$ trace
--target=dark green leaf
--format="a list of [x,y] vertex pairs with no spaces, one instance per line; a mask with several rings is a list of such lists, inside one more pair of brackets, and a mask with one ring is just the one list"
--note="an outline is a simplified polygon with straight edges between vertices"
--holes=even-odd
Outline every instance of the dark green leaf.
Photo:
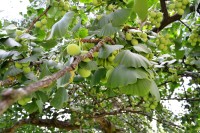
[[113,35],[119,31],[119,28],[117,27],[113,27],[111,23],[106,24],[105,27],[104,25],[100,31],[99,30],[98,36],[102,37],[105,36],[109,36]]
[[50,106],[56,107],[54,108],[58,109],[62,108],[64,102],[66,102],[67,98],[67,93],[65,88],[59,88],[56,93],[50,104],[52,105]]
[[100,80],[106,76],[106,69],[105,68],[101,68],[97,70],[96,70],[93,76],[92,77],[91,81],[91,85],[96,85],[100,83]]

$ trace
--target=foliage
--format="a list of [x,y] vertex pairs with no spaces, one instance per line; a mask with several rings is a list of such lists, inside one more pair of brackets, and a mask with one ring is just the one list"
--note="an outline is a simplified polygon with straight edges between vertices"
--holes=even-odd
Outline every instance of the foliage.
[[[38,4],[37,0],[30,0],[31,4],[28,8],[27,14],[24,14],[24,20],[17,22],[6,20],[0,20],[0,116],[0,132],[68,132],[104,132],[108,133],[117,132],[200,132],[200,116],[199,112],[200,102],[200,21],[199,15],[195,10],[198,5],[197,0],[177,0],[171,1],[159,0],[118,0],[114,1],[110,0],[79,0],[71,0],[67,1],[61,0],[48,0],[44,5]],[[183,101],[182,109],[186,111],[184,114],[175,114],[166,107],[166,102],[171,100]],[[156,126],[151,125],[156,121]]]

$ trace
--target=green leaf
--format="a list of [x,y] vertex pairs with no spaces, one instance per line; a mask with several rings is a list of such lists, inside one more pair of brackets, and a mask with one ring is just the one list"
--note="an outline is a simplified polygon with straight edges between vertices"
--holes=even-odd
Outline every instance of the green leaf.
[[24,71],[22,71],[22,70],[17,68],[13,66],[9,67],[8,69],[4,74],[4,78],[7,78],[7,76],[15,76]]
[[113,17],[112,22],[113,26],[116,26],[117,27],[122,25],[126,22],[132,11],[132,9],[118,9],[120,10],[116,10],[112,15],[112,19]]
[[0,48],[0,59],[4,59],[10,57],[14,55],[14,56],[18,56],[20,53],[16,51],[8,51],[8,52],[4,50],[1,50]]
[[21,47],[21,44],[17,42],[12,38],[7,38],[9,39],[5,39],[7,40],[3,43],[10,47]]
[[51,33],[48,39],[46,40],[49,40],[54,37],[63,37],[66,33],[69,26],[72,21],[73,18],[75,14],[73,11],[70,11],[66,13],[63,17],[63,18],[53,25]]
[[19,61],[20,63],[24,63],[37,61],[40,55],[36,54],[35,54],[31,56],[26,58]]
[[36,75],[32,72],[25,74],[25,76],[28,80],[29,79],[33,81],[37,81],[38,79]]
[[110,54],[116,50],[118,50],[124,47],[123,45],[105,45],[107,44],[103,45],[104,46],[100,48],[98,56],[100,58],[107,58]]
[[113,27],[111,23],[109,23],[104,26],[102,28],[99,32],[98,35],[99,37],[106,36],[110,36],[118,32],[119,31],[119,27]]
[[91,61],[87,62],[82,62],[78,65],[82,68],[84,68],[88,70],[97,70],[98,68],[97,62],[95,61]]
[[25,105],[24,108],[25,110],[31,114],[32,113],[37,111],[38,109],[38,105],[37,107],[36,101],[32,101],[32,102]]
[[36,103],[38,107],[40,113],[42,113],[43,109],[43,104],[45,104],[41,101],[43,100],[36,100]]
[[71,76],[71,75],[68,71],[66,74],[57,80],[57,88],[62,87],[63,87],[68,83]]
[[140,52],[147,53],[147,54],[152,52],[151,49],[149,49],[146,45],[142,44],[138,44],[138,45],[132,47],[138,52]]
[[45,63],[41,65],[40,68],[41,71],[39,79],[40,78],[41,79],[46,76],[51,75],[51,73],[47,65],[47,63]]
[[36,91],[38,92],[35,92],[37,99],[43,100],[41,101],[44,103],[48,101],[48,96],[46,95],[47,94],[41,91]]
[[96,70],[93,76],[92,75],[91,84],[92,86],[95,85],[99,84],[101,79],[105,77],[106,75],[106,71],[108,71],[104,68],[99,68],[101,69]]
[[147,18],[148,12],[148,0],[134,0],[134,10],[140,19],[143,21]]
[[54,97],[51,102],[50,101],[51,106],[56,107],[54,108],[58,109],[62,108],[64,102],[66,102],[67,98],[67,93],[65,88],[59,88],[56,93]]
[[145,70],[138,68],[140,69],[130,68],[129,66],[129,68],[122,65],[120,65],[114,69],[110,75],[107,82],[107,86],[111,88],[121,87],[124,86],[138,82],[137,81],[137,79],[146,79],[148,78],[148,74]]
[[46,40],[38,43],[44,48],[46,49],[44,50],[48,50],[52,48],[57,45],[57,44],[56,40],[52,39],[50,40]]
[[155,96],[157,101],[160,101],[160,95],[159,90],[156,84],[153,80],[151,80],[150,91],[150,93],[154,96]]
[[151,67],[151,64],[148,59],[147,59],[141,55],[134,53],[133,53],[129,50],[125,50],[121,52],[116,56],[116,57],[114,61],[117,63],[124,65],[127,67],[133,67],[137,68],[141,67],[148,68],[150,65]]
[[151,84],[151,81],[147,79],[139,79],[136,83],[121,87],[120,90],[121,93],[123,94],[132,95],[145,96],[149,93]]
[[22,34],[19,38],[23,39],[34,40],[37,38],[27,33],[23,33],[25,34]]
[[93,1],[91,0],[80,0],[81,3],[91,3]]

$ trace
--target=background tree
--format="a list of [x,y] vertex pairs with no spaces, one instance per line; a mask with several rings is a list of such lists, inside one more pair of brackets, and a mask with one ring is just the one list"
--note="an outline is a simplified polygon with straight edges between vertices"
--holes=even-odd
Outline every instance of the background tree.
[[[31,5],[28,8],[27,14],[24,14],[24,20],[20,22],[14,22],[1,19],[0,28],[0,114],[0,132],[78,132],[104,132],[108,133],[117,132],[157,132],[190,132],[194,133],[200,131],[200,116],[199,112],[200,100],[200,71],[200,24],[198,4],[198,0],[176,0],[172,1],[162,0],[107,0],[103,1],[91,0],[72,0],[68,1],[60,0],[49,0],[45,3],[42,1],[30,0]],[[183,101],[184,114],[176,115],[164,106],[164,101],[173,100]],[[151,126],[152,121],[156,122],[156,128]]]

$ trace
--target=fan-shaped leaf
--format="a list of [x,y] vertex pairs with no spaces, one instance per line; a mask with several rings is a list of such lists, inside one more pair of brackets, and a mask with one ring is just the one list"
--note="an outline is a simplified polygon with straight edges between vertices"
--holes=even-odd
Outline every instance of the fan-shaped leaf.
[[100,80],[106,76],[106,69],[105,68],[101,68],[97,70],[96,70],[93,76],[92,77],[91,81],[91,85],[95,85],[99,84]]
[[60,109],[65,101],[67,100],[67,93],[65,88],[59,88],[56,93],[50,104],[57,109]]
[[110,54],[116,50],[118,50],[124,47],[123,45],[102,45],[104,46],[100,48],[98,56],[100,58],[107,58]]
[[134,0],[134,10],[137,14],[139,18],[143,21],[147,18],[148,10],[148,0]]
[[65,35],[70,24],[71,23],[75,13],[72,11],[68,12],[63,16],[63,18],[53,25],[51,33],[48,39],[48,40],[54,37],[63,37]]
[[126,66],[127,67],[133,67],[137,68],[141,67],[148,68],[151,64],[148,59],[147,59],[141,55],[134,53],[133,53],[129,50],[125,50],[121,52],[116,56],[115,61],[115,62]]
[[99,31],[98,36],[102,37],[100,36],[110,36],[114,34],[119,31],[119,28],[117,27],[113,27],[111,23],[106,24],[105,26],[101,27],[103,28]]
[[125,23],[128,18],[130,15],[132,11],[132,9],[118,9],[120,10],[116,10],[116,11],[112,13],[112,19],[113,17],[112,22],[113,26],[117,26],[115,27],[120,26]]
[[120,65],[114,69],[110,75],[107,82],[107,86],[111,88],[113,88],[125,86],[131,84],[133,84],[137,82],[137,79],[144,79],[148,78],[148,75],[146,71],[142,69],[128,68],[122,65]]
[[142,44],[139,44],[132,47],[138,52],[148,53],[146,54],[151,53],[151,51],[146,45]]
[[17,42],[12,38],[8,38],[8,40],[7,38],[5,42],[4,42],[7,46],[12,47],[21,47],[21,44]]
[[160,101],[160,95],[159,90],[155,82],[152,80],[151,82],[150,93],[154,96],[155,96],[157,101]]
[[144,96],[148,94],[150,90],[151,86],[151,81],[147,79],[139,79],[136,83],[121,87],[120,89],[121,93],[129,95],[133,95]]

